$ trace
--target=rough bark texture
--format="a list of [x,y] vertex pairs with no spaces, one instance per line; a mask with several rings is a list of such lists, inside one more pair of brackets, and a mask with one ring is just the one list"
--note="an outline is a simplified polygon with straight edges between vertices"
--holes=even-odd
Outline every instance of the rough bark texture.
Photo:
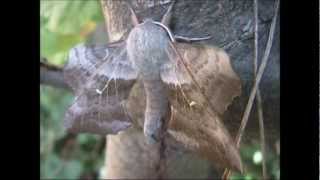
[[[173,17],[171,27],[174,34],[193,37],[202,37],[209,34],[214,37],[206,43],[221,47],[229,54],[234,70],[239,74],[243,84],[242,95],[233,102],[228,111],[224,113],[224,123],[234,138],[239,128],[240,121],[246,105],[253,81],[253,66],[252,62],[253,54],[253,1],[245,0],[201,0],[197,1],[177,1],[173,9]],[[124,132],[116,136],[108,136],[107,150],[106,151],[107,178],[160,178],[159,173],[163,173],[159,164],[159,160],[161,155],[158,144],[152,145],[147,145],[143,136],[142,129],[137,127]],[[279,95],[280,97],[279,68],[280,61],[279,56],[279,22],[278,22],[269,62],[260,85],[264,114],[266,133],[266,142],[271,149],[275,140],[279,138],[280,104]],[[195,155],[187,152],[182,147],[171,147],[166,150],[166,160],[165,164],[167,171],[162,177],[187,178],[205,178],[209,176],[212,178],[220,176],[220,173],[210,173],[211,166],[207,161],[199,158]],[[133,27],[130,21],[130,13],[124,1],[119,1],[103,0],[102,6],[106,15],[106,20],[110,42],[117,40],[126,33]],[[138,1],[130,1],[140,20],[148,17],[159,21],[171,1],[169,0],[156,1],[152,0],[140,0]],[[274,0],[259,1],[259,49],[260,61],[265,48],[270,24],[273,14]],[[258,121],[254,107],[244,136],[244,143],[251,143],[259,139]],[[139,92],[142,88],[137,84],[133,89],[130,96],[135,97],[139,96]],[[128,106],[138,106],[144,100],[128,102]],[[139,113],[131,116],[140,117]],[[142,119],[136,119],[141,123]]]

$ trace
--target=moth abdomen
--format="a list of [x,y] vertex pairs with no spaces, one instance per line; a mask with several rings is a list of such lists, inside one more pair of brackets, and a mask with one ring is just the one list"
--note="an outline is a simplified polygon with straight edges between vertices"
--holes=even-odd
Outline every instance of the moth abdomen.
[[149,143],[154,143],[159,141],[165,134],[168,122],[168,120],[170,116],[170,112],[168,96],[168,90],[166,85],[159,79],[155,80],[146,79],[144,80],[143,81],[144,87],[146,94],[146,101],[147,99],[146,105],[145,116],[144,129],[144,133]]

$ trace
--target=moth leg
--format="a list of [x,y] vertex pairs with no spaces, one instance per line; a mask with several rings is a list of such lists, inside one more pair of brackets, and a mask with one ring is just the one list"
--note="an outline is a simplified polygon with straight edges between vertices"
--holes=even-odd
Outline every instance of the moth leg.
[[106,54],[103,59],[103,60],[107,60],[108,56],[109,56],[109,52],[107,48],[106,51],[105,49]]
[[170,61],[175,65],[174,71],[175,73],[176,82],[177,82],[175,85],[176,88],[179,89],[180,93],[181,92],[183,98],[187,103],[188,104],[189,104],[189,100],[184,92],[184,91],[180,83],[179,82],[177,74],[177,70],[180,65],[180,62],[178,61],[174,61],[172,57],[170,57],[170,52],[169,54],[168,49],[166,49],[166,51]]
[[118,65],[114,68],[114,69],[112,73],[110,80],[109,78],[106,84],[103,88],[102,90],[96,89],[96,92],[101,95],[105,90],[106,89],[107,89],[111,80],[114,79],[115,81],[114,75],[115,77],[115,72],[117,71]]
[[98,89],[96,89],[96,93],[100,95],[105,91],[105,88],[106,90],[109,84],[112,79],[109,79],[106,84],[103,88],[102,90]]
[[189,104],[189,100],[184,92],[184,91],[181,85],[178,81],[177,74],[177,72],[178,62],[174,63],[176,64],[175,72],[177,81],[178,83],[177,83],[179,91],[181,92],[184,100]]
[[114,81],[115,89],[116,98],[119,100],[119,98],[117,86],[117,81],[115,77]]
[[208,40],[212,38],[212,36],[209,36],[197,38],[193,38],[181,36],[175,35],[174,38],[177,42],[185,42],[189,43],[201,41]]

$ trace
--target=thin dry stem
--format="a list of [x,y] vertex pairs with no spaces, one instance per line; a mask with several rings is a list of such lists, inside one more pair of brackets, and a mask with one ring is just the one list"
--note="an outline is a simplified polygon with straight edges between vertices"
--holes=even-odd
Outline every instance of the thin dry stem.
[[[274,14],[270,28],[270,30],[267,44],[264,55],[255,80],[254,83],[253,87],[251,91],[247,105],[242,119],[238,134],[236,140],[236,144],[239,149],[240,146],[241,138],[242,138],[251,110],[253,103],[255,97],[257,92],[258,86],[260,82],[266,66],[269,58],[270,52],[272,46],[277,18],[279,6],[279,0],[275,1],[275,9]],[[231,172],[230,170],[226,169],[222,177],[222,179],[229,179]]]
[[[263,107],[262,103],[261,94],[258,85],[256,97],[256,102],[258,113],[259,126],[260,134],[260,140],[262,152],[263,159],[262,160],[262,175],[263,179],[267,180],[267,176],[266,157],[266,149],[264,125],[263,111]],[[254,77],[256,77],[258,65],[258,41],[259,37],[258,32],[258,0],[254,0],[254,17],[255,21],[254,32],[254,56],[253,60],[254,70]]]
[[238,135],[238,137],[236,143],[238,147],[239,147],[244,131],[245,127],[247,123],[250,112],[252,107],[253,101],[255,97],[257,90],[258,86],[260,82],[266,66],[269,58],[270,52],[272,46],[275,28],[277,17],[279,4],[279,0],[276,1],[275,14],[273,18],[268,39],[268,41],[264,56],[263,57],[262,62],[260,66],[252,89],[249,98],[248,103],[246,107]]

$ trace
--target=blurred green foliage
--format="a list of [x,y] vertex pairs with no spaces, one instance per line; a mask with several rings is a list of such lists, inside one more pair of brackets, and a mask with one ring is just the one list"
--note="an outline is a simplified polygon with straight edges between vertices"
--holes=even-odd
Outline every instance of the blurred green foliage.
[[[89,177],[97,177],[104,161],[104,147],[105,139],[101,137],[86,134],[76,135],[71,135],[66,133],[63,128],[63,120],[65,111],[72,101],[73,97],[71,93],[65,90],[56,88],[41,86],[40,89],[40,165],[41,179],[73,179]],[[54,64],[59,66],[63,66],[67,59],[68,51],[76,44],[87,40],[89,34],[95,29],[97,24],[103,21],[103,18],[99,1],[92,1],[50,0],[40,0],[40,37],[41,47],[40,52],[42,57],[46,57],[50,64]]]
[[[66,134],[63,128],[63,122],[64,112],[71,103],[73,98],[72,94],[66,90],[41,86],[40,101],[40,125],[41,145],[40,147],[41,179],[67,179],[90,178],[97,178],[100,170],[104,162],[104,147],[105,139],[101,137],[86,134],[76,135]],[[41,56],[48,59],[49,63],[62,66],[66,61],[69,49],[78,43],[86,41],[90,33],[95,29],[97,24],[102,22],[103,18],[99,1],[92,0],[88,1],[54,0],[41,0],[40,23]],[[241,153],[246,169],[246,175],[233,174],[231,179],[239,179],[252,180],[261,178],[261,161],[253,159],[255,154],[260,153],[259,144],[248,146],[242,146]],[[268,151],[267,165],[269,178],[274,179],[279,179],[280,174],[279,163],[279,156],[272,151]]]
[[52,63],[60,65],[64,63],[66,59],[68,51],[74,45],[78,43],[86,40],[88,34],[94,30],[98,22],[102,22],[103,18],[101,9],[100,4],[98,0],[81,1],[61,0],[41,0],[40,7],[40,37],[41,45],[40,49],[41,55],[47,57]]
[[[231,178],[233,180],[238,180],[242,179],[247,180],[255,180],[262,179],[262,159],[256,160],[255,159],[255,155],[257,154],[261,154],[260,144],[257,143],[248,145],[243,145],[240,150],[242,161],[243,159],[243,163],[245,166],[245,173],[246,174],[242,175],[238,173],[234,173]],[[276,154],[274,150],[268,149],[267,150],[267,155],[266,162],[268,178],[271,179],[280,179],[280,167],[279,156]]]

